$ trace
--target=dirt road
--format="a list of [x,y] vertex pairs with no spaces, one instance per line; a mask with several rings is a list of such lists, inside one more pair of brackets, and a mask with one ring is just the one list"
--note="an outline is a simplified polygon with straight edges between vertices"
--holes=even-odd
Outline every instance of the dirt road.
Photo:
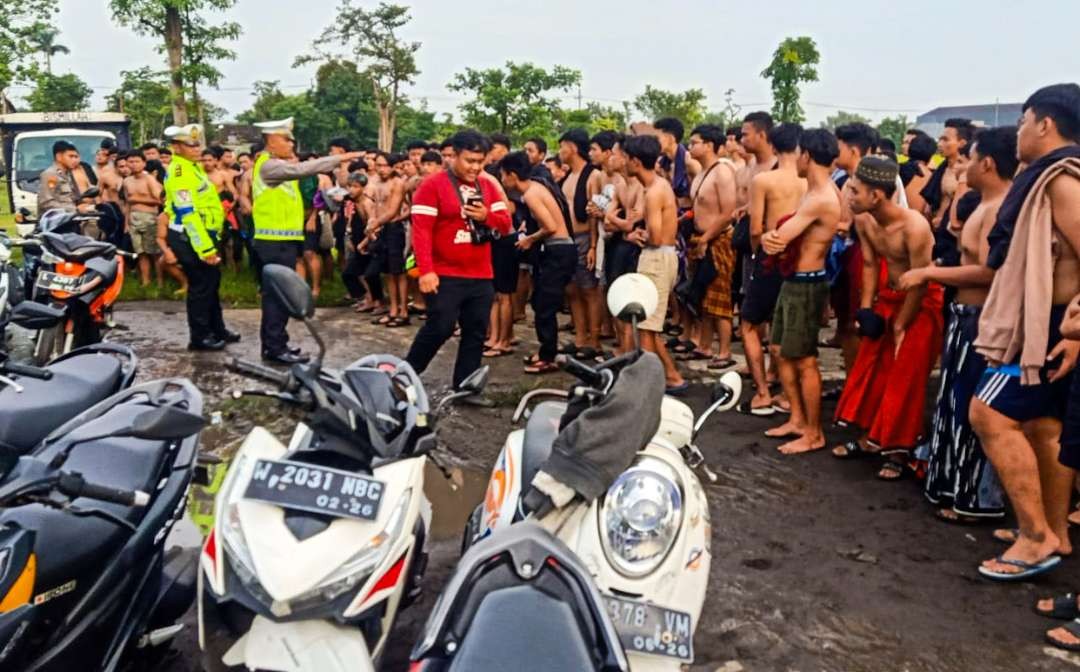
[[[995,585],[977,577],[977,562],[1001,551],[985,527],[957,527],[936,522],[913,481],[891,484],[875,481],[873,462],[838,462],[824,452],[796,458],[782,457],[762,434],[771,421],[732,413],[716,419],[706,431],[701,446],[720,481],[706,487],[713,515],[713,559],[705,611],[696,633],[694,670],[923,672],[1005,672],[1080,669],[1080,657],[1061,656],[1041,644],[1048,623],[1031,613],[1037,596],[1073,589],[1080,578],[1072,561],[1038,584]],[[536,381],[522,376],[516,356],[494,360],[491,393],[501,406],[488,411],[465,410],[447,421],[447,441],[466,469],[466,487],[452,493],[441,479],[429,479],[436,515],[436,537],[422,601],[402,615],[383,663],[385,670],[405,670],[408,651],[427,612],[456,561],[460,526],[467,511],[479,500],[488,469],[509,429],[513,402]],[[134,304],[122,307],[116,318],[129,329],[114,331],[111,338],[132,344],[142,358],[140,380],[174,374],[191,377],[207,396],[207,409],[223,411],[224,423],[206,434],[207,446],[226,455],[251,425],[250,413],[226,400],[226,391],[241,382],[223,369],[223,354],[188,354],[182,304]],[[378,329],[344,310],[320,310],[317,318],[326,330],[329,363],[338,367],[368,352],[404,353],[414,330]],[[234,354],[257,357],[257,311],[228,311],[227,322],[244,334],[244,342],[229,349]],[[425,376],[434,390],[446,385],[453,348],[451,343]],[[197,649],[189,631],[173,670],[198,670]],[[706,405],[706,387],[696,386],[687,401],[698,411]],[[308,349],[314,345],[299,326],[290,330]],[[829,355],[829,375],[839,377],[834,355]],[[836,429],[829,438],[847,437]]]

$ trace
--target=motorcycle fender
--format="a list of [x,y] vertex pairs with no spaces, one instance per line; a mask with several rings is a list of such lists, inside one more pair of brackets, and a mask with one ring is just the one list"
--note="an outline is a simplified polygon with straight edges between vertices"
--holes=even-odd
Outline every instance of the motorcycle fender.
[[510,433],[502,451],[497,458],[490,477],[482,506],[482,513],[478,538],[483,538],[495,531],[510,525],[513,521],[522,492],[521,473],[520,473],[524,431],[517,430]]
[[323,621],[302,621],[275,623],[261,616],[255,616],[250,630],[227,651],[221,662],[230,666],[243,665],[250,669],[272,670],[278,672],[374,672],[374,667],[362,633],[359,629],[346,627]]

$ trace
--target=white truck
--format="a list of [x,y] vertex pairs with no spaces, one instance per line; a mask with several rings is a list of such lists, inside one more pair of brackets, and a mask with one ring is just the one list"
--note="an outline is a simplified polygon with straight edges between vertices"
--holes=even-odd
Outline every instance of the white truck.
[[95,154],[104,138],[113,139],[121,150],[130,149],[129,120],[123,113],[107,112],[46,112],[42,113],[13,113],[0,116],[0,140],[6,185],[8,190],[8,205],[13,213],[25,208],[36,216],[37,194],[39,187],[39,174],[53,163],[52,146],[57,140],[66,140],[76,146],[84,162],[92,166]]

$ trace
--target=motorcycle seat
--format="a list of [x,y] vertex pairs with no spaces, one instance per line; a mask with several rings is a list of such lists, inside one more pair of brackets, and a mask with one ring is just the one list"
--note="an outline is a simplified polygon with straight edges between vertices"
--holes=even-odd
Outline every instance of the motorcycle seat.
[[89,353],[64,359],[46,367],[53,372],[53,379],[45,381],[23,376],[16,381],[25,389],[20,393],[9,387],[0,388],[0,451],[12,451],[17,454],[27,453],[57,427],[116,392],[123,375],[122,363],[118,358],[103,354]]
[[533,479],[550,455],[553,443],[558,434],[561,417],[566,409],[566,404],[562,402],[547,401],[537,405],[532,412],[525,429],[522,451],[522,492],[524,493]]
[[96,256],[103,256],[115,252],[115,247],[110,243],[95,240],[86,236],[74,233],[57,234],[53,233],[42,234],[50,251],[68,261],[81,262]]

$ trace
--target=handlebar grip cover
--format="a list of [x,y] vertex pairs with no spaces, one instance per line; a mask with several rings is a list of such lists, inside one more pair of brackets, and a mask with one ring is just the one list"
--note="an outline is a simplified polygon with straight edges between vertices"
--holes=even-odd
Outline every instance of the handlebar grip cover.
[[0,364],[0,371],[42,380],[50,380],[53,376],[53,372],[48,369],[6,361]]
[[565,371],[578,378],[590,386],[599,384],[601,381],[601,375],[593,368],[568,355],[558,355],[555,360]]
[[285,388],[288,384],[290,379],[290,375],[256,363],[237,358],[233,358],[228,365],[229,368],[239,373],[245,374],[266,380]]

